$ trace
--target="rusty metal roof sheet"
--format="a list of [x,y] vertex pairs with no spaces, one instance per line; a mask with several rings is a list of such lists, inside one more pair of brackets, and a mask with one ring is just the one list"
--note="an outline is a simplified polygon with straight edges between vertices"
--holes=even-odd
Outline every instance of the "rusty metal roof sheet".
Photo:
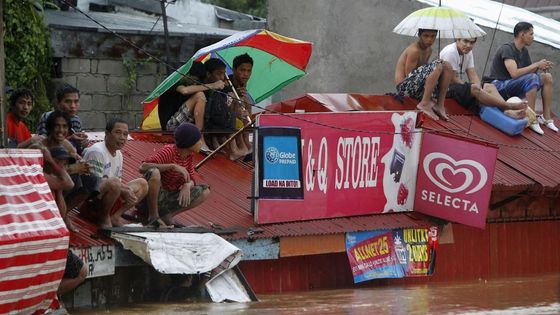
[[[545,135],[541,136],[527,129],[519,136],[509,136],[499,131],[470,113],[451,99],[446,99],[446,110],[453,116],[449,122],[426,120],[423,125],[424,129],[458,135],[476,140],[480,140],[495,144],[499,146],[498,160],[494,177],[494,190],[529,191],[538,194],[546,193],[557,194],[560,188],[560,154],[560,135],[545,128]],[[368,110],[415,110],[416,101],[406,97],[402,104],[392,96],[388,95],[344,94],[307,94],[300,97],[270,105],[269,109],[288,113],[292,113],[296,110],[303,110],[310,112]],[[554,119],[558,126],[558,118]]]
[[[175,218],[177,222],[187,226],[192,225],[197,225],[209,228],[213,226],[221,226],[238,230],[233,234],[223,236],[228,239],[255,238],[264,238],[307,235],[332,234],[355,231],[405,227],[427,226],[429,222],[425,217],[400,214],[375,215],[356,217],[280,224],[258,225],[254,223],[250,202],[252,177],[252,163],[233,162],[222,155],[217,155],[201,167],[198,171],[204,181],[210,185],[211,193],[209,199],[200,206],[179,215]],[[129,141],[122,151],[125,161],[123,180],[127,181],[139,177],[138,169],[142,160],[164,144],[141,141]],[[195,163],[199,162],[204,156],[195,155]]]
[[[210,185],[211,189],[210,198],[200,206],[175,217],[176,221],[186,226],[196,225],[211,229],[215,227],[225,227],[235,232],[231,234],[222,234],[226,239],[263,238],[310,235],[333,234],[357,231],[406,227],[425,227],[431,223],[424,216],[416,214],[387,214],[289,223],[262,225],[255,224],[251,210],[250,202],[252,177],[252,163],[234,162],[221,155],[217,155],[198,170],[202,180]],[[161,147],[172,138],[166,138],[156,134],[134,133],[134,138],[139,140],[129,141],[122,151],[125,163],[123,173],[123,181],[129,181],[140,176],[138,169],[143,159]],[[96,232],[96,226],[80,217],[75,209],[70,214],[72,220],[79,229],[79,233],[72,233],[71,245],[75,247],[85,247],[111,243],[111,240],[99,236]],[[199,162],[204,156],[195,155],[195,163]],[[155,139],[161,142],[148,142]]]

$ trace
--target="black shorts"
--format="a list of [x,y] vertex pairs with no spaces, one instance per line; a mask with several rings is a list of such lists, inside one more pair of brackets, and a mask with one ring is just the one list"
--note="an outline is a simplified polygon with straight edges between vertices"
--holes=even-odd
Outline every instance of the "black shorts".
[[450,84],[446,95],[448,98],[452,98],[465,108],[473,113],[478,114],[480,110],[479,104],[475,98],[471,94],[471,83],[466,82],[461,84],[457,83]]
[[78,277],[82,268],[84,264],[81,259],[77,256],[69,249],[68,250],[66,265],[64,273],[63,278],[68,279],[73,279]]
[[65,192],[64,199],[68,202],[78,194],[86,194],[88,197],[88,199],[97,196],[100,192],[101,178],[98,176],[93,174],[87,175],[79,175],[75,174],[70,176],[74,182],[74,186],[71,191]]

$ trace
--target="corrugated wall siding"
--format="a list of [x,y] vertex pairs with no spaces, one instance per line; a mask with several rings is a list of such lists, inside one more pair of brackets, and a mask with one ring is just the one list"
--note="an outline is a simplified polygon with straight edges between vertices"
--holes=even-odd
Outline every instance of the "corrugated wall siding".
[[[361,286],[456,281],[522,276],[560,272],[560,220],[546,221],[495,223],[488,224],[485,231],[460,225],[453,225],[454,244],[440,244],[434,276],[426,277],[369,281]],[[275,260],[243,261],[240,266],[247,279],[256,293],[272,293],[352,287],[357,287],[353,282],[345,252],[319,255],[290,257]]]

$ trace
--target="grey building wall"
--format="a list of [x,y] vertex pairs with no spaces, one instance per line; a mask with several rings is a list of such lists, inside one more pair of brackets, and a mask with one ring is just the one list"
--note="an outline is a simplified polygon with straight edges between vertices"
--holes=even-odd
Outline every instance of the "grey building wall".
[[[165,77],[166,70],[164,65],[151,62],[145,62],[126,67],[121,59],[70,58],[61,58],[61,65],[62,77],[55,81],[65,82],[74,86],[80,90],[80,109],[78,113],[82,121],[82,125],[85,130],[104,130],[107,119],[114,117],[124,118],[129,124],[129,129],[134,129],[140,126],[143,116],[143,108],[141,103],[148,95]],[[133,80],[132,72],[136,78]]]
[[[394,68],[400,52],[416,38],[394,34],[391,30],[410,13],[426,6],[416,1],[406,0],[383,1],[379,0],[355,0],[351,1],[337,0],[268,0],[268,21],[269,29],[280,34],[313,42],[313,51],[308,68],[308,74],[283,90],[274,97],[273,101],[294,97],[307,93],[367,93],[376,94],[394,91]],[[489,73],[491,60],[499,45],[512,40],[513,34],[497,31],[494,39],[493,29],[483,28],[488,35],[479,39],[474,50],[476,70],[481,78],[490,50],[490,55],[485,74]],[[560,61],[560,55],[556,49],[536,42],[529,48],[533,61],[543,58],[551,60],[558,65]],[[560,87],[560,65],[553,69],[552,74],[557,79],[554,85],[553,103],[558,104]],[[441,39],[441,48],[452,41]],[[435,57],[438,47],[436,42],[433,57]],[[560,113],[557,104],[554,112]]]
[[[141,103],[167,76],[166,65],[155,60],[148,60],[147,56],[111,34],[69,29],[59,29],[51,28],[51,44],[53,48],[53,56],[57,62],[55,84],[66,82],[80,89],[80,99],[81,107],[79,113],[84,130],[104,130],[107,118],[118,116],[126,120],[130,129],[135,129],[140,126],[143,116],[143,107]],[[192,35],[188,36],[170,36],[170,64],[172,69],[178,68],[199,49],[220,40],[221,36],[211,36]],[[162,55],[165,50],[163,36],[140,34],[126,34],[125,37],[163,62],[166,58]],[[124,60],[128,60],[128,67],[124,65]],[[54,98],[54,87],[50,95]]]

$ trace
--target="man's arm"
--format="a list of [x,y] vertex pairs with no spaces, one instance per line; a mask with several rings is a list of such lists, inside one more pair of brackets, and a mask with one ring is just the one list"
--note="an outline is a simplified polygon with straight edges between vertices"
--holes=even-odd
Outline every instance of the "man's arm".
[[188,95],[193,94],[198,92],[202,92],[206,91],[210,89],[215,90],[220,90],[224,88],[226,84],[222,81],[220,80],[213,83],[211,83],[203,85],[191,85],[187,86],[183,85],[178,85],[176,89],[176,91],[184,95]]
[[418,49],[409,49],[406,55],[405,62],[405,66],[404,68],[405,72],[405,76],[412,72],[412,71],[418,67],[418,59],[420,55],[420,53]]
[[45,162],[49,164],[52,173],[50,174],[45,173],[44,176],[48,183],[49,187],[53,192],[58,191],[66,191],[70,190],[74,187],[74,183],[71,178],[67,171],[60,167],[54,160],[50,154],[48,149],[44,148],[42,151]]
[[104,174],[105,162],[103,158],[103,154],[101,152],[95,151],[92,149],[88,149],[84,155],[83,159],[91,166],[90,171],[92,173],[102,178]]
[[139,167],[139,172],[143,174],[152,168],[157,168],[160,172],[171,171],[175,171],[179,173],[184,177],[186,183],[190,181],[190,176],[187,170],[183,167],[179,165],[175,164],[168,164],[148,163],[144,163]]
[[507,70],[510,75],[514,79],[529,73],[533,73],[539,70],[545,71],[550,69],[552,66],[552,62],[548,61],[545,59],[533,63],[527,67],[519,68],[515,60],[511,59],[505,59],[504,64]]
[[479,85],[480,85],[480,79],[477,74],[475,68],[469,68],[465,70],[470,83],[472,84]]

